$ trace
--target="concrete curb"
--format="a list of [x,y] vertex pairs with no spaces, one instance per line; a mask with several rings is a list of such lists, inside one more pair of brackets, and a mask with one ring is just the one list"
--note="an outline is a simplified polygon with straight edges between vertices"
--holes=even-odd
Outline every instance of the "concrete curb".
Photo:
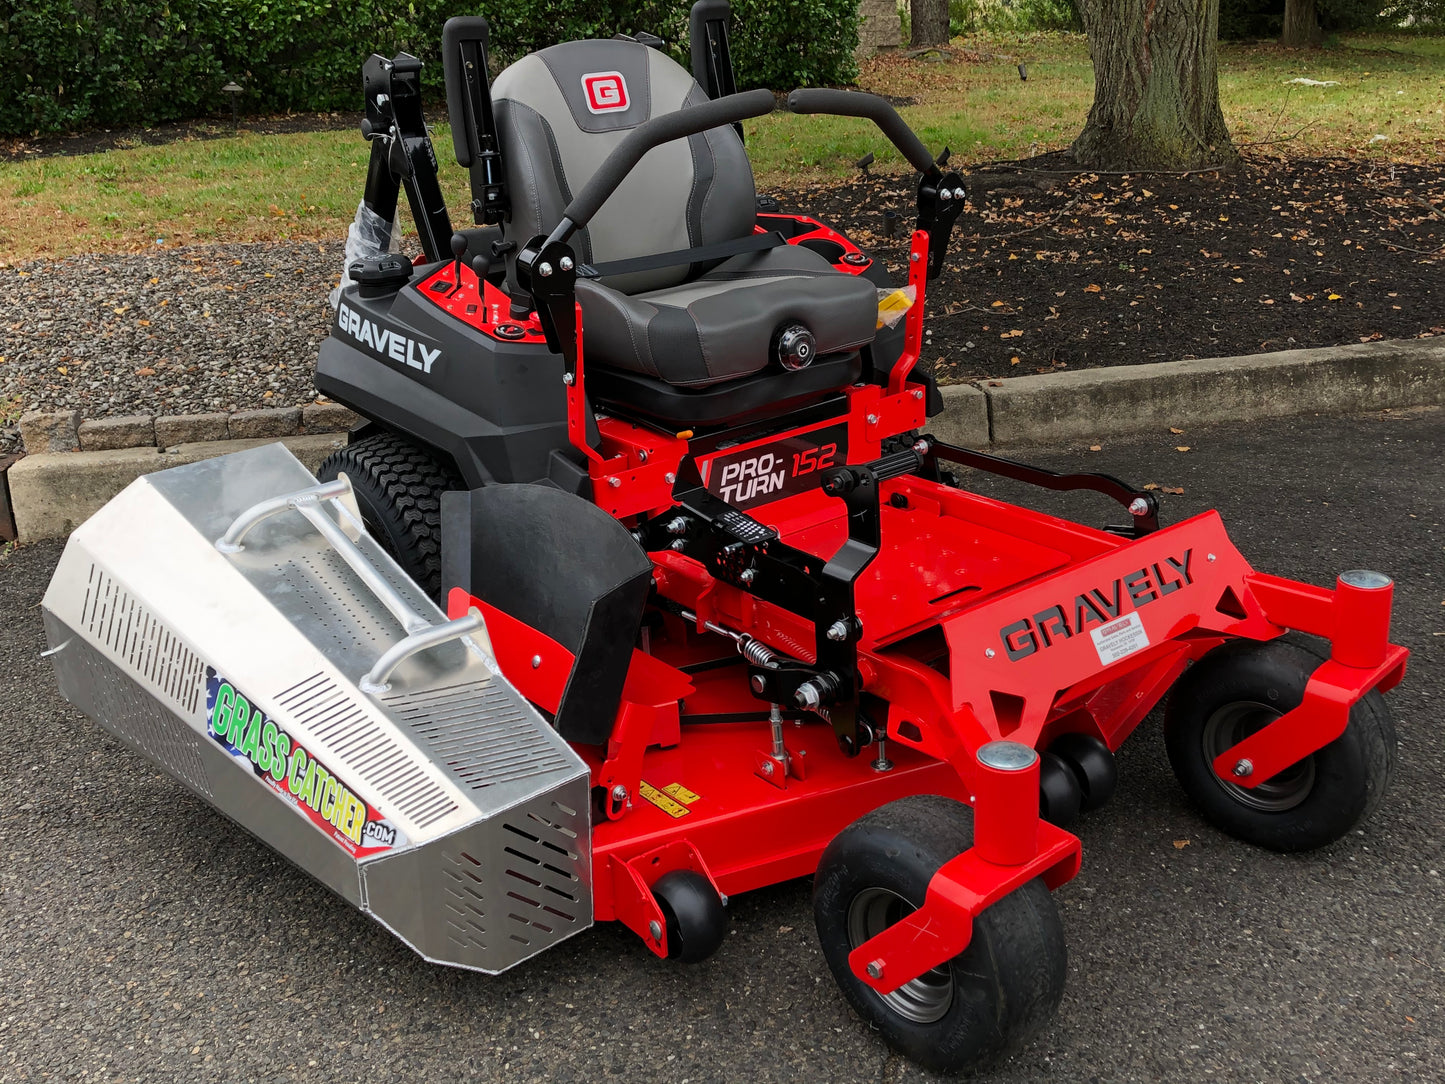
[[[943,387],[945,410],[929,422],[928,430],[946,441],[968,447],[1030,443],[1061,443],[1247,419],[1445,404],[1445,337],[1290,351],[1262,355],[1083,370]],[[171,449],[143,448],[34,454],[17,461],[8,471],[10,499],[21,541],[63,537],[139,475],[264,443],[266,439],[230,440],[182,444]],[[345,433],[286,436],[282,439],[310,469],[345,440]]]
[[1293,350],[1270,354],[1082,370],[985,382],[990,439],[993,444],[1054,443],[1221,422],[1305,414],[1335,414],[1363,410],[1445,404],[1445,337],[1420,340],[1385,341],[1339,347]]

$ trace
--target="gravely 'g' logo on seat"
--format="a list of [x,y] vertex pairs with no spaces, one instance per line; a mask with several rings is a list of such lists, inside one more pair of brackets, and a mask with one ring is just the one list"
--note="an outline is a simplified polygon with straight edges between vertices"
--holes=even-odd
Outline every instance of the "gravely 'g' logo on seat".
[[621,73],[614,71],[584,74],[581,80],[588,109],[592,114],[598,114],[626,110],[630,103],[626,83]]
[[[1135,611],[1194,582],[1191,570],[1192,549],[1185,549],[1179,557],[1168,557],[1162,562],[1149,564],[1126,574],[1101,587],[1096,587],[1002,627],[998,634],[1009,660],[1017,661],[1053,646],[1061,641],[1090,630],[1091,625],[1101,626],[1107,635],[1117,622],[1120,633],[1127,632],[1117,620],[1131,607]],[[1141,646],[1148,646],[1145,637]]]

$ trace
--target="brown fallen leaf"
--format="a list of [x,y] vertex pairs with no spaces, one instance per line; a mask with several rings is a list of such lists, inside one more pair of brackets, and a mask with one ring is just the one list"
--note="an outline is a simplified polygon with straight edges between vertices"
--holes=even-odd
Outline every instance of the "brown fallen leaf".
[[1187,452],[1191,451],[1191,446],[1176,446],[1176,452]]
[[1190,845],[1191,841],[1187,839],[1180,840],[1174,840],[1173,845],[1175,849],[1180,850]]
[[1169,433],[1177,435],[1181,434],[1185,431],[1181,428],[1173,427],[1169,427]]
[[136,370],[136,375],[141,376],[151,376],[155,375],[156,371],[154,368],[147,366]]
[[1102,445],[1091,445],[1089,449],[1091,451],[1097,452],[1102,450]]
[[1092,283],[1084,287],[1084,292],[1097,293],[1101,292],[1101,287],[1097,284]]
[[1020,356],[1012,356],[1010,359],[1010,366],[1018,365],[1020,362]]
[[1000,387],[1004,386],[1002,381],[994,380],[996,381],[989,381],[987,386],[996,387]]
[[1181,495],[1185,492],[1183,487],[1175,487],[1163,486],[1159,488],[1163,493],[1177,495]]

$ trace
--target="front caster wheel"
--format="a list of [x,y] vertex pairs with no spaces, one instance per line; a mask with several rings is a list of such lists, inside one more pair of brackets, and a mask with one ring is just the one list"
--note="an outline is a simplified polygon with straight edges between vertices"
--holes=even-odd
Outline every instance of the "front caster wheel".
[[654,885],[652,891],[665,917],[669,958],[688,963],[698,962],[713,954],[720,946],[727,933],[727,916],[722,900],[706,877],[691,870],[674,870],[663,875]]
[[1038,1033],[1056,1011],[1062,997],[1066,968],[1066,952],[1062,928],[1053,900],[1041,880],[1033,880],[983,911],[975,921],[971,942],[960,955],[884,996],[857,980],[847,964],[850,951],[920,907],[935,871],[972,845],[972,816],[966,805],[938,796],[914,796],[890,803],[854,822],[830,843],[820,862],[814,885],[814,917],[825,957],[847,1000],[892,1046],[917,1063],[945,1073],[981,1066]]
[[1396,748],[1396,737],[1388,709],[1379,693],[1372,691],[1352,708],[1345,733],[1328,745],[1255,787],[1247,788],[1220,777],[1213,769],[1214,758],[1300,704],[1309,677],[1324,659],[1319,653],[1294,643],[1276,640],[1268,642],[1234,641],[1212,650],[1185,673],[1170,692],[1165,721],[1165,742],[1173,770],[1187,794],[1216,827],[1243,841],[1282,852],[1306,851],[1336,841],[1375,809],[1389,784]]

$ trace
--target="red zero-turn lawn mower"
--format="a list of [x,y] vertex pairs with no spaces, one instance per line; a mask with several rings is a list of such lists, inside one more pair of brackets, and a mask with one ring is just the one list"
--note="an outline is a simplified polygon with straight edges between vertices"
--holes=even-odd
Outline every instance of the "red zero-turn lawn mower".
[[[1396,745],[1381,693],[1402,679],[1407,651],[1388,642],[1392,581],[1358,570],[1321,589],[1253,571],[1212,512],[1161,528],[1155,498],[1105,474],[1061,474],[948,444],[925,432],[940,397],[918,362],[926,282],[938,271],[965,189],[882,99],[858,92],[795,90],[791,111],[870,118],[921,174],[902,322],[885,327],[879,313],[904,306],[881,265],[834,229],[756,197],[740,124],[775,109],[770,91],[733,92],[725,1],[702,0],[692,11],[692,75],[642,38],[570,42],[524,57],[488,84],[486,21],[454,18],[444,28],[445,73],[456,158],[470,170],[476,227],[454,232],[440,194],[414,57],[370,57],[364,75],[371,168],[316,386],[369,419],[312,479],[278,446],[163,473],[137,483],[74,536],[45,603],[54,659],[65,693],[142,752],[434,960],[498,972],[600,919],[624,922],[657,956],[700,961],[723,944],[729,895],[810,875],[821,948],[845,996],[893,1047],[943,1071],[978,1065],[1038,1030],[1059,1005],[1067,966],[1052,892],[1079,871],[1080,841],[1064,827],[1115,789],[1114,751],[1167,693],[1166,748],[1180,783],[1211,822],[1243,841],[1287,852],[1336,841],[1381,801]],[[1091,528],[968,492],[963,469],[1117,501],[1121,525]],[[405,188],[425,252],[414,260],[389,252],[397,199]],[[1290,629],[1324,639],[1322,650],[1280,638]]]

